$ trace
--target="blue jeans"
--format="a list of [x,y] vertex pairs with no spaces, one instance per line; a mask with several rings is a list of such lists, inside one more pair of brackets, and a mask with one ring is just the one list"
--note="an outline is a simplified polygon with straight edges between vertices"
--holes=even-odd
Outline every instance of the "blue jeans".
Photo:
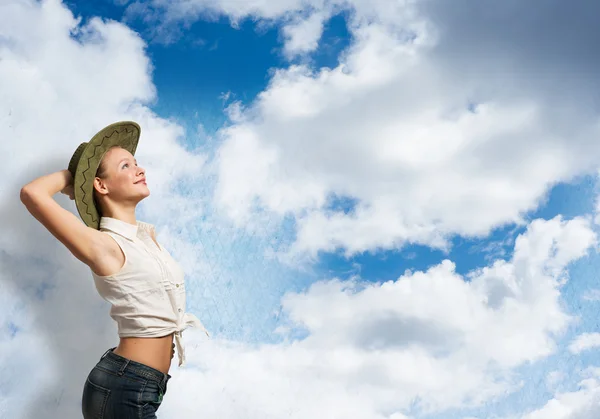
[[82,396],[82,410],[84,419],[145,419],[156,418],[156,413],[167,390],[167,383],[171,376],[141,363],[136,362],[113,353],[114,347],[105,352],[87,377]]

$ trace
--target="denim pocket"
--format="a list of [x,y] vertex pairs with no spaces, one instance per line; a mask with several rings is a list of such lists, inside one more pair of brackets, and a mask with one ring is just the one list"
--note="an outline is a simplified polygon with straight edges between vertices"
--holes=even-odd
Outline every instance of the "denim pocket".
[[107,389],[91,382],[88,377],[84,386],[82,398],[82,411],[84,419],[103,419],[108,398],[110,394],[110,389]]

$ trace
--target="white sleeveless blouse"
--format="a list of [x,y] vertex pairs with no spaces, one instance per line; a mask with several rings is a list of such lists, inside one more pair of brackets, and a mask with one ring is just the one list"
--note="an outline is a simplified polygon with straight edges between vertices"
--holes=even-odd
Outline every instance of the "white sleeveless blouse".
[[153,225],[139,221],[134,225],[109,217],[101,217],[100,230],[112,236],[121,248],[125,256],[125,263],[118,273],[108,276],[99,276],[92,272],[96,288],[101,297],[111,304],[110,316],[117,322],[119,337],[160,337],[174,333],[180,366],[185,365],[185,350],[182,340],[182,331],[188,327],[200,327],[208,336],[208,333],[198,318],[192,314],[185,312],[186,300],[184,273],[180,266],[162,246],[157,246],[152,237],[156,233]]

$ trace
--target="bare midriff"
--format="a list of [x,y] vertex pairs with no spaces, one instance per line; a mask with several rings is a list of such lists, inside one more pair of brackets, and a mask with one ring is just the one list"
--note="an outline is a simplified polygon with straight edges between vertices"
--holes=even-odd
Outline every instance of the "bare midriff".
[[114,351],[114,353],[130,360],[138,362],[158,370],[167,374],[170,368],[173,352],[173,333],[166,336],[155,338],[126,337],[120,338],[120,343]]

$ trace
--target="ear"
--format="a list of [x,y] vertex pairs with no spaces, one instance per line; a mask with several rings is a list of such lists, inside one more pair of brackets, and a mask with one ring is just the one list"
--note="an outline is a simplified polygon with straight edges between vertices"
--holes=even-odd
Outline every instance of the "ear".
[[106,183],[101,178],[97,177],[95,177],[93,184],[93,186],[97,193],[102,194],[100,195],[105,195],[108,193],[108,189]]

